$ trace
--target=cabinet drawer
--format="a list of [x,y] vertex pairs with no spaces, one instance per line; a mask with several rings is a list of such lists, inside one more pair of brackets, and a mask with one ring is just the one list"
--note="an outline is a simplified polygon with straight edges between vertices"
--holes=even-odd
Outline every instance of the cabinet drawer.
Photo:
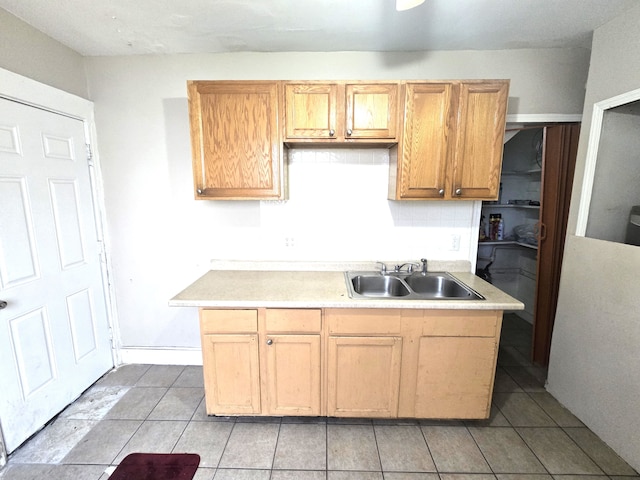
[[328,309],[326,312],[326,317],[330,334],[351,334],[362,335],[399,334],[401,330],[401,311],[394,309],[385,310],[379,309]]
[[299,332],[319,332],[321,328],[321,309],[266,309],[266,331],[271,332],[298,333]]
[[458,310],[456,311],[425,311],[422,321],[422,335],[429,336],[453,336],[476,337],[495,337],[497,325],[500,318],[501,312],[491,311],[466,311]]
[[214,333],[250,333],[257,332],[257,310],[240,310],[200,309],[201,334]]

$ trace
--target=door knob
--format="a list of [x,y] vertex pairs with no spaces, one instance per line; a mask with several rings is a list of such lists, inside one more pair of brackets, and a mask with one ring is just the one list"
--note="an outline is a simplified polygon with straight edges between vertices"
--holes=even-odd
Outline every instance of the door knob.
[[2,309],[6,308],[8,304],[7,303],[6,301],[0,300],[0,309]]

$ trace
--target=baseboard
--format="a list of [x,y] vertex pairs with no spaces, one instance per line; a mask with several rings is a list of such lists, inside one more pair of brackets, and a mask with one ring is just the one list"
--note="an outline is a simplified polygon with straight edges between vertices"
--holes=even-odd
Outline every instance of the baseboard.
[[122,348],[118,351],[121,364],[143,364],[166,365],[203,365],[201,349],[197,348]]

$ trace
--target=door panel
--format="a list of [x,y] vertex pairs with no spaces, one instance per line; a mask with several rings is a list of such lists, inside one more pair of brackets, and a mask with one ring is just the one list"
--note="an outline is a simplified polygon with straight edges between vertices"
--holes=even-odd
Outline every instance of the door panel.
[[341,337],[329,336],[328,341],[328,416],[379,417],[397,417],[402,345],[402,337]]
[[267,336],[271,341],[266,348],[267,366],[267,376],[266,380],[268,394],[269,414],[282,415],[320,415],[320,405],[321,395],[320,391],[321,349],[320,335],[275,335],[271,334]]
[[11,452],[76,398],[113,365],[95,217],[90,173],[85,144],[84,125],[81,121],[0,98],[0,205],[0,300],[7,301],[7,307],[0,311],[0,377],[3,381],[3,395],[0,399],[0,413],[7,449]]
[[532,359],[537,365],[548,366],[552,334],[557,303],[564,246],[577,152],[580,124],[566,124],[545,127],[543,177],[540,219],[545,235],[539,239],[535,297]]
[[3,206],[2,221],[2,228],[0,232],[0,246],[8,245],[11,240],[11,255],[2,254],[2,261],[0,261],[0,285],[4,288],[10,288],[26,282],[33,281],[39,277],[37,256],[34,246],[33,225],[26,186],[26,179],[2,175],[0,179],[0,202]]

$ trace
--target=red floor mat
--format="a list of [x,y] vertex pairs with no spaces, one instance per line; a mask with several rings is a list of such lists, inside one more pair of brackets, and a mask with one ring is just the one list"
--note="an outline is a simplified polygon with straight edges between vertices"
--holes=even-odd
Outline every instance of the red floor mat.
[[194,477],[200,461],[199,455],[195,454],[162,454],[134,453],[126,456],[109,478],[109,480],[190,480]]

